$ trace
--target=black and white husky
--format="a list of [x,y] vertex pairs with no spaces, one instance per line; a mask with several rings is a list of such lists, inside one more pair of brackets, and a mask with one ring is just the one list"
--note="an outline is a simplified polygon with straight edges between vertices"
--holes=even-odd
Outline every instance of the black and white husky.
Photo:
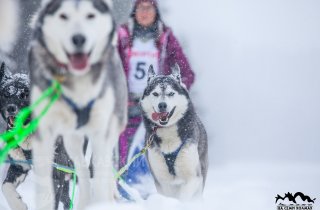
[[141,99],[141,103],[146,131],[146,144],[150,140],[151,135],[152,143],[147,154],[147,158],[155,181],[156,187],[158,192],[166,196],[177,198],[181,200],[186,200],[201,196],[205,183],[208,164],[208,145],[206,132],[193,107],[187,90],[181,81],[180,70],[177,64],[173,69],[172,74],[168,76],[156,76],[151,65],[149,72],[148,84]]
[[[9,130],[13,128],[14,120],[18,112],[29,104],[29,77],[25,74],[12,74],[4,62],[0,66],[0,111],[1,115],[5,122],[6,126],[5,130]],[[17,187],[23,182],[31,168],[28,163],[19,163],[15,164],[10,164],[3,183],[2,184],[2,191],[11,209],[23,210],[27,209],[25,204],[16,190]],[[8,158],[9,162],[18,161],[24,162],[31,159],[31,148],[29,139],[22,144],[17,148],[10,151]]]
[[[34,22],[34,38],[31,44],[29,57],[31,76],[31,101],[34,102],[51,84],[53,80],[59,80],[62,86],[62,96],[50,109],[41,122],[33,142],[33,151],[35,171],[37,183],[37,209],[52,210],[54,201],[51,174],[51,165],[53,160],[54,144],[57,137],[62,135],[67,153],[73,161],[78,178],[79,190],[77,209],[84,209],[91,202],[113,201],[117,193],[116,184],[113,174],[112,153],[120,134],[125,127],[127,120],[127,90],[125,76],[115,44],[115,26],[113,16],[111,12],[111,0],[53,0],[44,2],[41,9]],[[94,170],[94,178],[89,183],[90,173],[83,152],[83,143],[86,135],[89,139],[92,146],[93,155],[92,162]],[[42,107],[38,107],[34,112],[34,116],[38,116]]]

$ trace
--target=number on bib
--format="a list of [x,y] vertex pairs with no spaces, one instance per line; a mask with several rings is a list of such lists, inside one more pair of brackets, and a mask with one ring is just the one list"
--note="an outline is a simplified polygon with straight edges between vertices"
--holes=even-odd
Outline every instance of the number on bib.
[[140,80],[144,79],[145,75],[146,77],[146,73],[145,69],[146,63],[144,62],[138,62],[136,68],[136,72],[134,76],[135,76],[135,78]]

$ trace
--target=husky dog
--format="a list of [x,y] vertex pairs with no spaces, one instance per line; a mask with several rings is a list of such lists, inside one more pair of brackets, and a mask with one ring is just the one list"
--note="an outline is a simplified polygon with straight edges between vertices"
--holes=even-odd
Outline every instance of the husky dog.
[[144,123],[146,128],[146,144],[152,138],[151,145],[148,151],[147,157],[156,185],[157,191],[163,195],[183,200],[194,198],[201,196],[205,183],[208,165],[208,145],[206,132],[194,109],[187,90],[181,81],[180,70],[178,65],[173,68],[171,76],[156,76],[151,65],[149,72],[148,84],[141,99],[141,105],[143,112]]
[[[33,142],[33,150],[35,171],[37,182],[37,209],[44,209],[49,210],[53,209],[53,195],[52,182],[50,178],[55,138],[62,136],[67,153],[73,161],[78,178],[79,190],[77,209],[83,210],[90,202],[113,201],[115,195],[118,195],[116,184],[113,174],[112,153],[120,134],[125,127],[127,120],[127,91],[125,75],[115,45],[116,41],[115,26],[111,10],[112,4],[111,0],[53,0],[44,2],[34,22],[34,38],[31,43],[29,58],[31,77],[31,101],[35,101],[51,84],[53,80],[59,80],[62,88],[62,95],[42,119]],[[90,173],[82,151],[85,136],[89,138],[92,146],[94,175],[93,180],[89,183]],[[42,110],[39,106],[33,114],[37,117]]]
[[[14,120],[19,110],[25,107],[29,104],[29,77],[25,74],[16,74],[12,75],[6,66],[4,62],[0,65],[0,110],[2,118],[6,121],[6,130],[12,129],[13,127]],[[9,206],[13,209],[27,209],[26,206],[21,199],[21,197],[16,190],[20,183],[23,182],[28,173],[31,168],[29,164],[10,164],[7,174],[2,186],[2,190],[8,202]],[[19,161],[23,161],[31,159],[31,152],[30,143],[28,139],[19,147],[15,149],[10,151],[8,159],[10,161],[14,160]]]

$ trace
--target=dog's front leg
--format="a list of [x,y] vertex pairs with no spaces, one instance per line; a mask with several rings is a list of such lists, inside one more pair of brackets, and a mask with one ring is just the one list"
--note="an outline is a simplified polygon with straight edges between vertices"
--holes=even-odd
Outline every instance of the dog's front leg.
[[30,169],[30,166],[26,165],[10,165],[7,174],[5,181],[3,182],[2,189],[4,195],[9,205],[12,210],[27,210],[27,206],[23,201],[16,189],[25,179]]
[[85,209],[85,208],[88,204],[90,197],[90,181],[89,183],[90,176],[90,172],[88,167],[89,167],[85,159],[85,157],[83,153],[83,148],[85,136],[75,133],[64,136],[63,136],[63,137],[66,150],[71,159],[74,163],[75,168],[78,179],[79,189],[79,201],[76,209],[81,210]]
[[33,159],[35,171],[36,189],[36,198],[37,202],[36,209],[39,210],[54,210],[54,202],[55,198],[54,193],[52,175],[52,171],[53,167],[52,166],[53,162],[54,146],[57,136],[53,135],[49,132],[41,132],[41,139],[38,134],[32,143],[33,149]]
[[96,136],[93,140],[93,144],[92,146],[93,152],[92,161],[94,169],[94,174],[92,182],[93,198],[93,202],[110,202],[114,200],[113,195],[115,183],[113,175],[112,152],[111,146],[107,143],[103,135],[99,135],[100,137]]
[[201,198],[202,192],[202,177],[196,176],[198,177],[193,177],[188,179],[185,184],[182,184],[180,188],[179,199],[183,201],[190,201],[190,199],[197,199]]
[[114,167],[112,161],[113,150],[119,138],[120,132],[121,132],[121,128],[116,117],[117,116],[113,116],[109,122],[108,130],[107,134],[101,133],[91,138],[93,142],[93,161],[94,171],[93,184],[94,198],[96,202],[113,202],[118,195],[118,191],[116,185],[116,181],[114,177],[114,172],[113,174]]

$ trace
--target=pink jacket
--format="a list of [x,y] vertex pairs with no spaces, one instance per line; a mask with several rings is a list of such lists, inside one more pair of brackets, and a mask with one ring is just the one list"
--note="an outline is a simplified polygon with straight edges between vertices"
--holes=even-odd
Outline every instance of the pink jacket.
[[[157,46],[159,50],[160,54],[159,68],[160,74],[168,75],[171,74],[171,68],[177,63],[180,67],[181,71],[182,81],[187,87],[189,90],[193,83],[195,75],[190,66],[186,57],[183,52],[181,47],[178,41],[169,27],[167,27],[159,20],[159,26],[160,35],[158,40],[156,40]],[[129,60],[130,58],[129,53],[132,46],[133,40],[132,33],[133,35],[133,21],[131,20],[126,24],[122,25],[118,30],[118,48],[123,65],[125,73],[128,78],[129,66]]]

